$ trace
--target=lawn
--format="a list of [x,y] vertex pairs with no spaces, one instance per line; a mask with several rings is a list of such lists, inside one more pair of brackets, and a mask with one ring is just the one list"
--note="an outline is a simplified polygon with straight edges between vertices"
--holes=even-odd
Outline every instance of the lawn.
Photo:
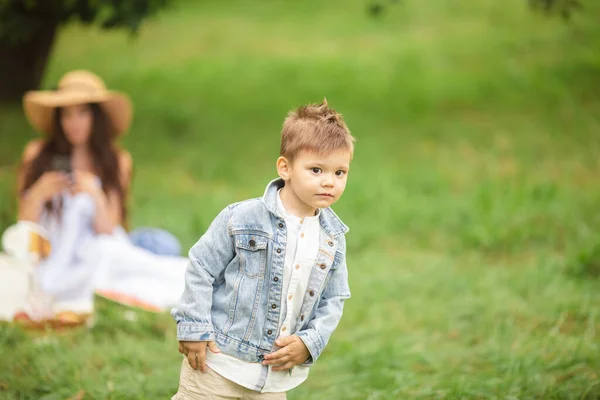
[[[87,28],[74,23],[61,31],[43,86],[50,87],[69,69],[88,68],[102,76],[110,87],[128,92],[135,103],[135,124],[122,142],[135,158],[135,179],[130,206],[132,227],[150,225],[172,230],[188,249],[201,235],[219,210],[232,202],[261,195],[267,182],[274,177],[280,126],[289,108],[324,98],[344,115],[358,142],[346,192],[334,208],[348,226],[348,264],[352,294],[340,325],[306,383],[289,393],[288,399],[600,399],[600,143],[600,6],[589,0],[571,22],[530,12],[524,0],[433,1],[407,0],[393,4],[377,19],[368,15],[366,1],[181,1],[142,27],[139,37]],[[98,320],[93,329],[63,334],[31,335],[8,325],[0,325],[0,399],[66,399],[84,389],[86,399],[166,399],[176,391],[180,361],[173,322],[168,315],[137,314],[98,300]],[[0,108],[0,230],[15,221],[15,167],[25,142],[36,137],[17,106]]]

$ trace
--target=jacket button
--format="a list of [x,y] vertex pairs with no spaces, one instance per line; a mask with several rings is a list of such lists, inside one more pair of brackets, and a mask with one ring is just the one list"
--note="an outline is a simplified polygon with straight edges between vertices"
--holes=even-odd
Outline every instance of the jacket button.
[[252,238],[249,242],[250,247],[254,247],[256,244],[255,240],[253,239]]
[[272,330],[268,330],[267,333],[269,335],[273,334],[272,333]]
[[278,254],[281,253],[282,249],[281,251],[281,248],[278,248],[276,251]]
[[276,304],[272,304],[271,308],[274,309],[278,308],[277,307]]
[[283,226],[283,223],[280,222],[278,225],[279,228],[283,228],[284,224]]
[[301,321],[305,320],[304,319],[304,315],[303,313],[300,317]]
[[333,247],[334,243],[332,241],[328,241],[328,245],[331,247]]
[[311,290],[310,289],[309,294],[312,298],[314,296],[314,292],[315,291]]
[[279,280],[279,278],[278,277],[274,277],[273,281],[274,280],[276,282],[280,281]]
[[319,265],[319,266],[322,270],[326,269],[326,265],[322,263],[320,264]]

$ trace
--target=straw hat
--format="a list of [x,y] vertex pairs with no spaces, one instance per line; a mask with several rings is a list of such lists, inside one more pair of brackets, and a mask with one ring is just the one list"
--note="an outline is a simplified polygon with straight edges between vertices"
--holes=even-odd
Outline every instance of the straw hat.
[[23,100],[25,113],[31,125],[41,132],[49,135],[52,131],[55,108],[97,102],[112,122],[119,136],[129,128],[132,116],[132,106],[130,100],[125,94],[107,90],[105,84],[97,75],[85,70],[76,70],[65,74],[59,82],[57,91],[31,91],[26,93]]

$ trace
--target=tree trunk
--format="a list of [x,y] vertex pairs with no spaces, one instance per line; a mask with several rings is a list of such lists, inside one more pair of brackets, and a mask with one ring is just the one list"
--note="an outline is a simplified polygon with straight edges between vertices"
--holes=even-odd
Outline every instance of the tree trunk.
[[0,103],[16,102],[20,102],[24,93],[29,90],[33,90],[38,89],[46,68],[47,63],[52,47],[57,29],[58,22],[49,22],[35,32],[32,36],[15,44],[13,44],[5,38],[0,40],[0,76]]

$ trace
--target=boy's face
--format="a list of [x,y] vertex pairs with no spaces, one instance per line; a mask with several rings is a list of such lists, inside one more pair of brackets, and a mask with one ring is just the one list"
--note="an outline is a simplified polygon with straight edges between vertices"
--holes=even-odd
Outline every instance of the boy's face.
[[344,192],[352,154],[346,150],[341,150],[326,155],[322,155],[302,150],[296,157],[294,161],[290,163],[282,156],[278,161],[278,171],[280,176],[286,183],[286,187],[290,189],[296,203],[296,208],[304,207],[307,212],[313,211],[318,208],[327,208],[336,202]]

